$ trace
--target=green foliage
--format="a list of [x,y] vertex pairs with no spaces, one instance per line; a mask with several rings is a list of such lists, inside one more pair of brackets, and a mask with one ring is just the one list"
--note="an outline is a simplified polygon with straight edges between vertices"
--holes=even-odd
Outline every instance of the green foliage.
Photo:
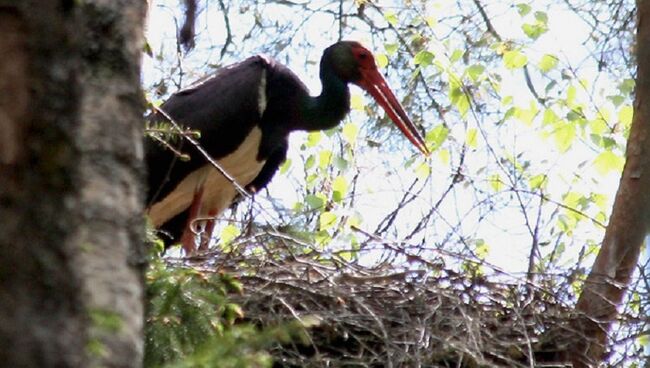
[[241,234],[240,228],[232,224],[227,224],[222,228],[219,238],[219,245],[223,247],[227,246],[235,239]]
[[465,144],[466,144],[471,148],[477,148],[478,145],[477,140],[478,130],[474,128],[467,130]]
[[151,264],[147,276],[147,293],[148,309],[146,330],[145,367],[157,367],[178,361],[196,352],[206,341],[223,334],[230,322],[225,315],[225,307],[228,293],[241,291],[241,284],[223,274],[213,274],[205,273],[189,268],[168,266],[162,259],[154,259]]
[[384,13],[384,17],[387,22],[392,26],[395,26],[399,23],[397,15],[392,11],[388,11]]
[[532,9],[530,5],[523,3],[521,3],[516,5],[517,8],[520,16],[525,16],[530,13],[530,12]]
[[522,29],[527,36],[533,40],[535,40],[548,31],[548,18],[546,13],[541,11],[536,11],[534,17],[535,19],[533,23],[525,23],[522,25]]
[[503,62],[506,68],[511,69],[517,69],[521,68],[527,64],[528,60],[527,56],[520,51],[516,50],[506,51],[503,55]]
[[570,122],[564,122],[563,124],[559,124],[556,128],[552,133],[553,138],[559,151],[564,152],[568,151],[572,145],[576,137],[576,126]]
[[[201,271],[188,267],[172,266],[157,257],[153,257],[147,276],[147,317],[145,329],[145,367],[271,367],[272,361],[266,350],[275,343],[305,342],[305,326],[299,323],[288,323],[284,325],[263,329],[244,323],[237,323],[245,316],[242,308],[229,300],[229,295],[242,293],[242,284],[227,274]],[[102,326],[117,327],[112,317],[98,312],[91,314],[93,320]],[[95,344],[87,348],[101,354],[102,347]]]
[[621,172],[623,168],[624,162],[624,158],[610,151],[604,151],[597,156],[594,160],[594,165],[596,169],[601,175],[605,175],[611,172]]
[[464,87],[460,81],[456,79],[450,79],[449,86],[449,98],[452,103],[458,110],[463,118],[469,110],[471,104],[470,102],[470,98],[466,92]]
[[540,174],[530,177],[529,181],[529,185],[531,189],[542,189],[546,186],[547,182],[547,176],[543,174]]
[[557,57],[553,55],[549,54],[544,54],[537,65],[542,72],[547,73],[556,67],[559,61]]
[[434,54],[426,50],[425,50],[418,52],[414,58],[414,64],[416,65],[420,65],[421,67],[425,67],[431,65],[434,59]]
[[322,230],[327,230],[331,228],[336,225],[338,218],[338,217],[335,213],[327,211],[320,213],[319,222],[319,228],[322,232]]
[[427,145],[432,152],[437,150],[446,140],[449,134],[449,129],[443,125],[439,125],[432,129],[426,134],[425,139]]
[[273,362],[271,357],[265,350],[275,343],[288,343],[295,341],[304,344],[308,342],[304,327],[308,327],[295,322],[278,327],[268,328],[262,331],[250,325],[240,326],[226,330],[223,334],[206,338],[203,344],[190,356],[180,361],[167,365],[168,368],[228,368],[271,367]]
[[473,82],[478,82],[480,77],[482,76],[485,70],[484,66],[480,64],[476,64],[469,66],[466,70],[467,75],[468,75]]

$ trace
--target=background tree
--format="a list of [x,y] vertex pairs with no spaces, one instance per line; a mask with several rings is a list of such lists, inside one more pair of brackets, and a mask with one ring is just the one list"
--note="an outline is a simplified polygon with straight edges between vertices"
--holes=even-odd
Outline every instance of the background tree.
[[143,2],[121,1],[0,1],[0,91],[0,219],[0,360],[4,366],[19,367],[139,367],[143,351],[143,280],[141,167],[142,153],[141,143],[143,102],[140,84],[140,64],[145,7]]
[[[639,256],[649,229],[650,219],[650,178],[650,151],[647,143],[650,133],[650,118],[647,104],[643,103],[650,92],[650,51],[648,47],[650,40],[650,4],[638,0],[637,5],[636,61],[637,65],[634,114],[626,149],[626,161],[615,200],[612,214],[601,247],[584,286],[576,307],[581,316],[574,322],[579,333],[569,353],[574,357],[574,367],[587,367],[600,362],[608,348],[608,333],[617,318],[617,310],[624,298],[626,290],[635,271]],[[585,335],[591,338],[578,338]]]

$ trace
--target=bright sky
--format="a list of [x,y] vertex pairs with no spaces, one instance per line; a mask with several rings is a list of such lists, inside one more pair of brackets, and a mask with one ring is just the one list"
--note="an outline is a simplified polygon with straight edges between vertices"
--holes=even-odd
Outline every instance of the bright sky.
[[[525,272],[530,244],[530,236],[522,226],[523,222],[520,209],[514,207],[501,209],[498,214],[479,223],[479,213],[472,210],[476,200],[470,191],[457,190],[452,200],[445,201],[439,211],[462,220],[464,228],[482,238],[490,245],[488,261],[511,272]],[[604,178],[593,170],[591,163],[595,153],[586,147],[575,147],[569,156],[559,153],[551,141],[542,139],[532,127],[513,123],[502,132],[502,140],[512,146],[512,152],[526,151],[526,158],[534,162],[548,162],[545,167],[552,171],[554,177],[565,179],[550,182],[548,192],[553,199],[562,200],[559,196],[570,185],[578,185],[575,190],[585,190],[590,177],[598,178],[599,187],[591,189],[612,198],[618,184],[619,173],[611,173]],[[405,187],[415,175],[412,169],[402,169],[405,158],[415,154],[415,150],[406,145],[408,152],[392,153],[390,157],[368,154],[357,157],[360,166],[368,168],[359,183],[356,210],[363,214],[364,227],[371,230],[399,200]],[[549,12],[549,32],[543,35],[527,52],[531,62],[536,62],[545,52],[560,56],[560,63],[580,67],[580,77],[597,83],[592,89],[614,90],[617,82],[595,77],[596,67],[588,56],[588,51],[582,44],[587,38],[588,27],[573,13],[565,10]],[[287,63],[316,95],[320,89],[317,66],[322,50],[339,36],[332,28],[332,21],[329,16],[313,17],[304,29],[306,33],[303,37],[315,40],[316,46],[304,55],[294,55],[289,59],[286,51],[280,55],[280,60]],[[147,37],[155,55],[162,51],[166,58],[173,57],[175,50],[175,15],[179,20],[178,1],[152,1]],[[299,147],[305,140],[306,134],[292,134],[289,158],[294,162],[288,177],[276,176],[269,189],[271,197],[282,200],[290,209],[300,199],[296,197],[297,190],[291,190],[303,175]],[[451,174],[449,165],[434,156],[430,164],[433,179],[424,196],[409,208],[410,218],[402,218],[403,226],[416,222],[445,188]],[[217,6],[213,5],[198,17],[199,43],[223,45],[225,35],[223,19]],[[489,7],[490,14],[496,15],[492,20],[494,26],[504,39],[525,39],[516,10],[506,3]],[[516,104],[527,104],[532,97],[526,88],[521,70],[501,71],[504,76],[501,95],[512,95]],[[186,77],[184,84],[191,82],[206,72],[200,65],[218,61],[218,47],[212,52],[193,53],[181,60],[186,70],[198,72]],[[144,84],[149,87],[163,75],[169,75],[170,69],[158,70],[160,66],[174,65],[144,57]],[[478,172],[490,159],[480,151],[469,155],[466,165],[470,173]],[[582,226],[582,233],[575,232],[578,239],[602,239],[602,231],[589,226]],[[232,26],[234,33],[252,27],[252,17],[240,15]],[[446,6],[444,1],[430,3],[429,15],[435,17],[446,15]],[[464,123],[453,124],[451,135],[462,142],[466,133]],[[370,36],[360,31],[344,37],[368,43]],[[367,116],[360,112],[353,112],[350,120],[363,126]],[[580,173],[585,179],[573,184],[576,169],[583,160],[587,162]],[[367,103],[370,98],[354,87],[353,94],[361,96]],[[388,72],[390,84],[397,90],[401,81],[391,79]],[[241,50],[240,60],[250,55],[253,50]],[[468,114],[467,126],[476,126],[477,122]],[[546,82],[535,78],[534,83],[542,89]],[[293,17],[293,14],[274,14],[274,18]],[[448,231],[445,224],[435,224],[443,232]],[[584,91],[579,91],[577,98],[587,98]],[[433,114],[431,127],[438,125]],[[334,142],[324,138],[325,146]],[[305,58],[313,62],[304,65]],[[567,254],[575,255],[577,248]]]

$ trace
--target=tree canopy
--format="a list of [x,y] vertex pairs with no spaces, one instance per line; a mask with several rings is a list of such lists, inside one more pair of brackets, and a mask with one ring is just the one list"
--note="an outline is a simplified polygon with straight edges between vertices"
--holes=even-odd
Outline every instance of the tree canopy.
[[[426,285],[425,305],[443,303],[448,314],[463,313],[479,319],[486,316],[491,322],[475,327],[478,332],[503,318],[516,325],[511,313],[523,312],[522,322],[536,313],[547,313],[555,328],[565,329],[604,238],[625,160],[625,151],[633,121],[637,59],[634,52],[637,9],[633,2],[550,1],[505,3],[496,1],[266,1],[190,1],[183,10],[175,0],[154,2],[150,11],[144,77],[148,100],[156,105],[176,90],[219,68],[256,53],[266,53],[291,67],[316,94],[319,90],[317,65],[323,48],[340,39],[358,39],[373,49],[377,62],[414,122],[420,127],[433,154],[428,160],[420,156],[396,133],[383,114],[361,90],[353,90],[351,115],[338,127],[322,132],[293,134],[288,158],[270,186],[251,201],[243,201],[220,222],[215,249],[199,269],[208,273],[226,269],[249,281],[250,289],[267,298],[254,274],[270,282],[282,278],[269,265],[280,260],[310,259],[300,270],[321,280],[339,279],[339,289],[354,295],[363,276],[386,287],[375,294],[383,296],[395,285],[383,278]],[[609,365],[639,366],[648,353],[647,256],[634,269],[614,326],[607,328]],[[253,322],[269,326],[273,320],[260,317],[273,311],[285,317],[320,315],[337,305],[336,298],[289,305],[299,309],[286,313],[248,296],[235,298]],[[496,359],[482,354],[487,347],[454,344],[455,359],[470,359],[476,364],[527,364],[544,356],[527,351]],[[517,330],[517,337],[543,350],[548,339],[527,337],[558,332],[543,322]],[[300,284],[300,276],[291,272],[292,287],[313,296],[326,291]],[[349,321],[337,323],[324,321],[354,334]],[[447,357],[427,357],[437,364],[453,364]],[[221,310],[225,319],[216,325],[229,325],[228,315],[240,310]],[[372,314],[388,307],[372,304],[366,311]],[[183,25],[189,13],[194,35]],[[460,306],[474,304],[485,306],[470,311]],[[363,333],[378,334],[387,329],[368,329]],[[359,313],[366,304],[360,302],[352,309]],[[194,41],[181,43],[180,33]],[[308,344],[319,344],[298,333]],[[462,332],[473,336],[471,325]],[[174,258],[172,264],[190,265]],[[206,327],[211,321],[196,321]]]

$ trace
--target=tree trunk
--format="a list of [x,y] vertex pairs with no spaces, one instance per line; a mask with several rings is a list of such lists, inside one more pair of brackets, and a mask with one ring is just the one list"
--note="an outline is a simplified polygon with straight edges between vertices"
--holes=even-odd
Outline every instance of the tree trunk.
[[142,95],[139,75],[145,2],[119,0],[49,1],[23,0],[0,0],[0,347],[0,363],[7,367],[137,367],[141,365],[143,346],[143,230],[141,177]]
[[602,360],[606,352],[607,334],[614,320],[638,261],[641,247],[650,224],[650,104],[644,102],[650,98],[650,1],[637,0],[638,16],[636,46],[637,65],[638,65],[633,119],[626,151],[626,162],[617,192],[611,218],[601,248],[586,282],[577,304],[578,317],[573,325],[576,335],[568,351],[568,358],[573,361],[574,367],[592,367]]

